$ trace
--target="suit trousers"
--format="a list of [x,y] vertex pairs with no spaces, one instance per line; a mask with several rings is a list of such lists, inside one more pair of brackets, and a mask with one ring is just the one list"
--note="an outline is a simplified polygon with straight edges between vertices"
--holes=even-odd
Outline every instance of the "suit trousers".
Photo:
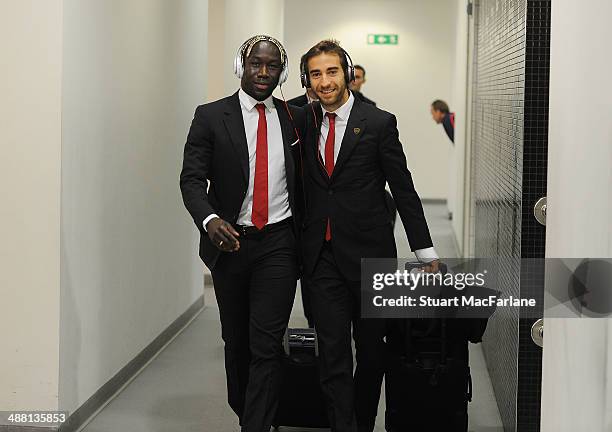
[[[386,361],[386,346],[384,340],[386,329],[386,321],[382,319],[360,319],[360,282],[347,280],[339,270],[335,261],[331,242],[325,242],[314,270],[308,284],[312,305],[312,312],[318,337],[321,381],[328,404],[330,423],[333,432],[373,432],[379,402]],[[353,326],[357,362],[353,378],[353,362],[351,342],[351,322]]]
[[310,296],[310,291],[308,288],[308,283],[306,278],[302,277],[300,281],[301,286],[300,287],[301,296],[303,309],[304,313],[304,317],[306,318],[309,328],[314,328],[314,322],[312,316],[312,308]]
[[232,253],[222,253],[212,271],[213,282],[221,319],[222,337],[225,344],[225,364],[229,405],[239,417],[243,432],[269,432],[278,403],[279,385],[282,348],[282,339],[287,326],[296,291],[297,271],[296,241],[292,226],[288,223],[273,231],[250,234],[240,237],[240,250]]

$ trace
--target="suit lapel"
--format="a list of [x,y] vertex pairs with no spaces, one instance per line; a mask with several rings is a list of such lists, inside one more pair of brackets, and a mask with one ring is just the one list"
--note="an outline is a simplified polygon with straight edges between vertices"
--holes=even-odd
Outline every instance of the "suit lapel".
[[[294,143],[294,141],[298,139],[296,135],[293,123],[288,114],[283,102],[275,98],[273,98],[281,128],[285,161],[286,177],[288,189],[291,193],[294,189],[294,175],[295,168],[291,148]],[[289,194],[291,200],[292,198],[292,193]]]
[[249,165],[248,144],[247,144],[244,124],[238,93],[237,91],[228,101],[225,108],[224,124],[229,134],[231,141],[238,156],[239,163],[240,163],[245,181],[248,186],[249,179]]
[[360,102],[356,99],[355,99],[348,121],[341,145],[339,154],[334,167],[331,178],[332,181],[338,174],[352,153],[360,138],[363,134],[366,126],[366,119],[360,107]]
[[309,121],[307,126],[312,132],[311,134],[310,147],[313,153],[315,164],[321,177],[325,182],[329,182],[329,177],[325,169],[319,150],[319,142],[321,134],[322,116],[322,108],[318,102],[313,102],[312,108],[308,113],[308,117],[314,115],[314,121]]

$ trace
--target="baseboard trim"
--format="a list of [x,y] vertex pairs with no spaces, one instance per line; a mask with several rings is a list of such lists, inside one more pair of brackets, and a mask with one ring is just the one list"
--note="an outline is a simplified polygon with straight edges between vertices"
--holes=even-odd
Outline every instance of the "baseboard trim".
[[446,204],[448,200],[444,199],[428,198],[421,198],[422,205],[423,204]]
[[175,320],[132,360],[108,381],[84,403],[69,416],[68,420],[58,428],[25,428],[3,429],[0,425],[0,432],[76,432],[93,418],[101,408],[108,404],[118,393],[121,389],[138,375],[143,369],[165,346],[169,342],[180,333],[183,329],[204,307],[204,296],[202,295],[180,316]]
[[58,427],[56,426],[41,427],[31,426],[27,426],[5,425],[0,425],[0,432],[58,432]]

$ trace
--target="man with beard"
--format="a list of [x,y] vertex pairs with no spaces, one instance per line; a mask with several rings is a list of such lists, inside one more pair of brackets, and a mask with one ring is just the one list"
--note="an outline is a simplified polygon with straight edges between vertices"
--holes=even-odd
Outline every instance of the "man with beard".
[[219,310],[225,349],[225,363],[229,404],[238,416],[243,432],[269,432],[277,404],[282,338],[287,325],[296,289],[297,274],[296,231],[299,224],[297,207],[303,198],[296,198],[296,164],[299,158],[298,132],[293,126],[303,124],[303,112],[298,108],[287,108],[283,102],[272,97],[273,90],[287,79],[287,58],[284,48],[277,40],[268,36],[255,36],[240,46],[235,61],[235,73],[241,80],[241,88],[233,95],[197,108],[186,142],[180,184],[184,202],[200,233],[200,257],[211,270]]
[[[306,203],[303,239],[304,276],[308,279],[314,320],[318,335],[321,366],[321,382],[327,399],[333,432],[373,431],[385,365],[385,319],[361,319],[360,314],[360,260],[367,257],[393,258],[397,255],[390,212],[386,204],[385,186],[388,182],[411,246],[421,261],[427,262],[426,271],[437,271],[438,263],[419,197],[415,190],[398,135],[396,116],[356,99],[348,89],[348,84],[355,78],[349,55],[334,40],[324,40],[307,51],[301,66],[302,85],[315,91],[319,100],[307,110],[307,136],[304,147],[304,176]],[[355,339],[357,363],[353,382],[351,341],[351,322]]]

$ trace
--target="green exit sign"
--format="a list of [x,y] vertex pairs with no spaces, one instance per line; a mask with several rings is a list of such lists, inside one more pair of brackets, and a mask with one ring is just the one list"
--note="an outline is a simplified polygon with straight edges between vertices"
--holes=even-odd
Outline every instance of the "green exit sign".
[[398,45],[398,34],[368,34],[367,43],[373,45]]

